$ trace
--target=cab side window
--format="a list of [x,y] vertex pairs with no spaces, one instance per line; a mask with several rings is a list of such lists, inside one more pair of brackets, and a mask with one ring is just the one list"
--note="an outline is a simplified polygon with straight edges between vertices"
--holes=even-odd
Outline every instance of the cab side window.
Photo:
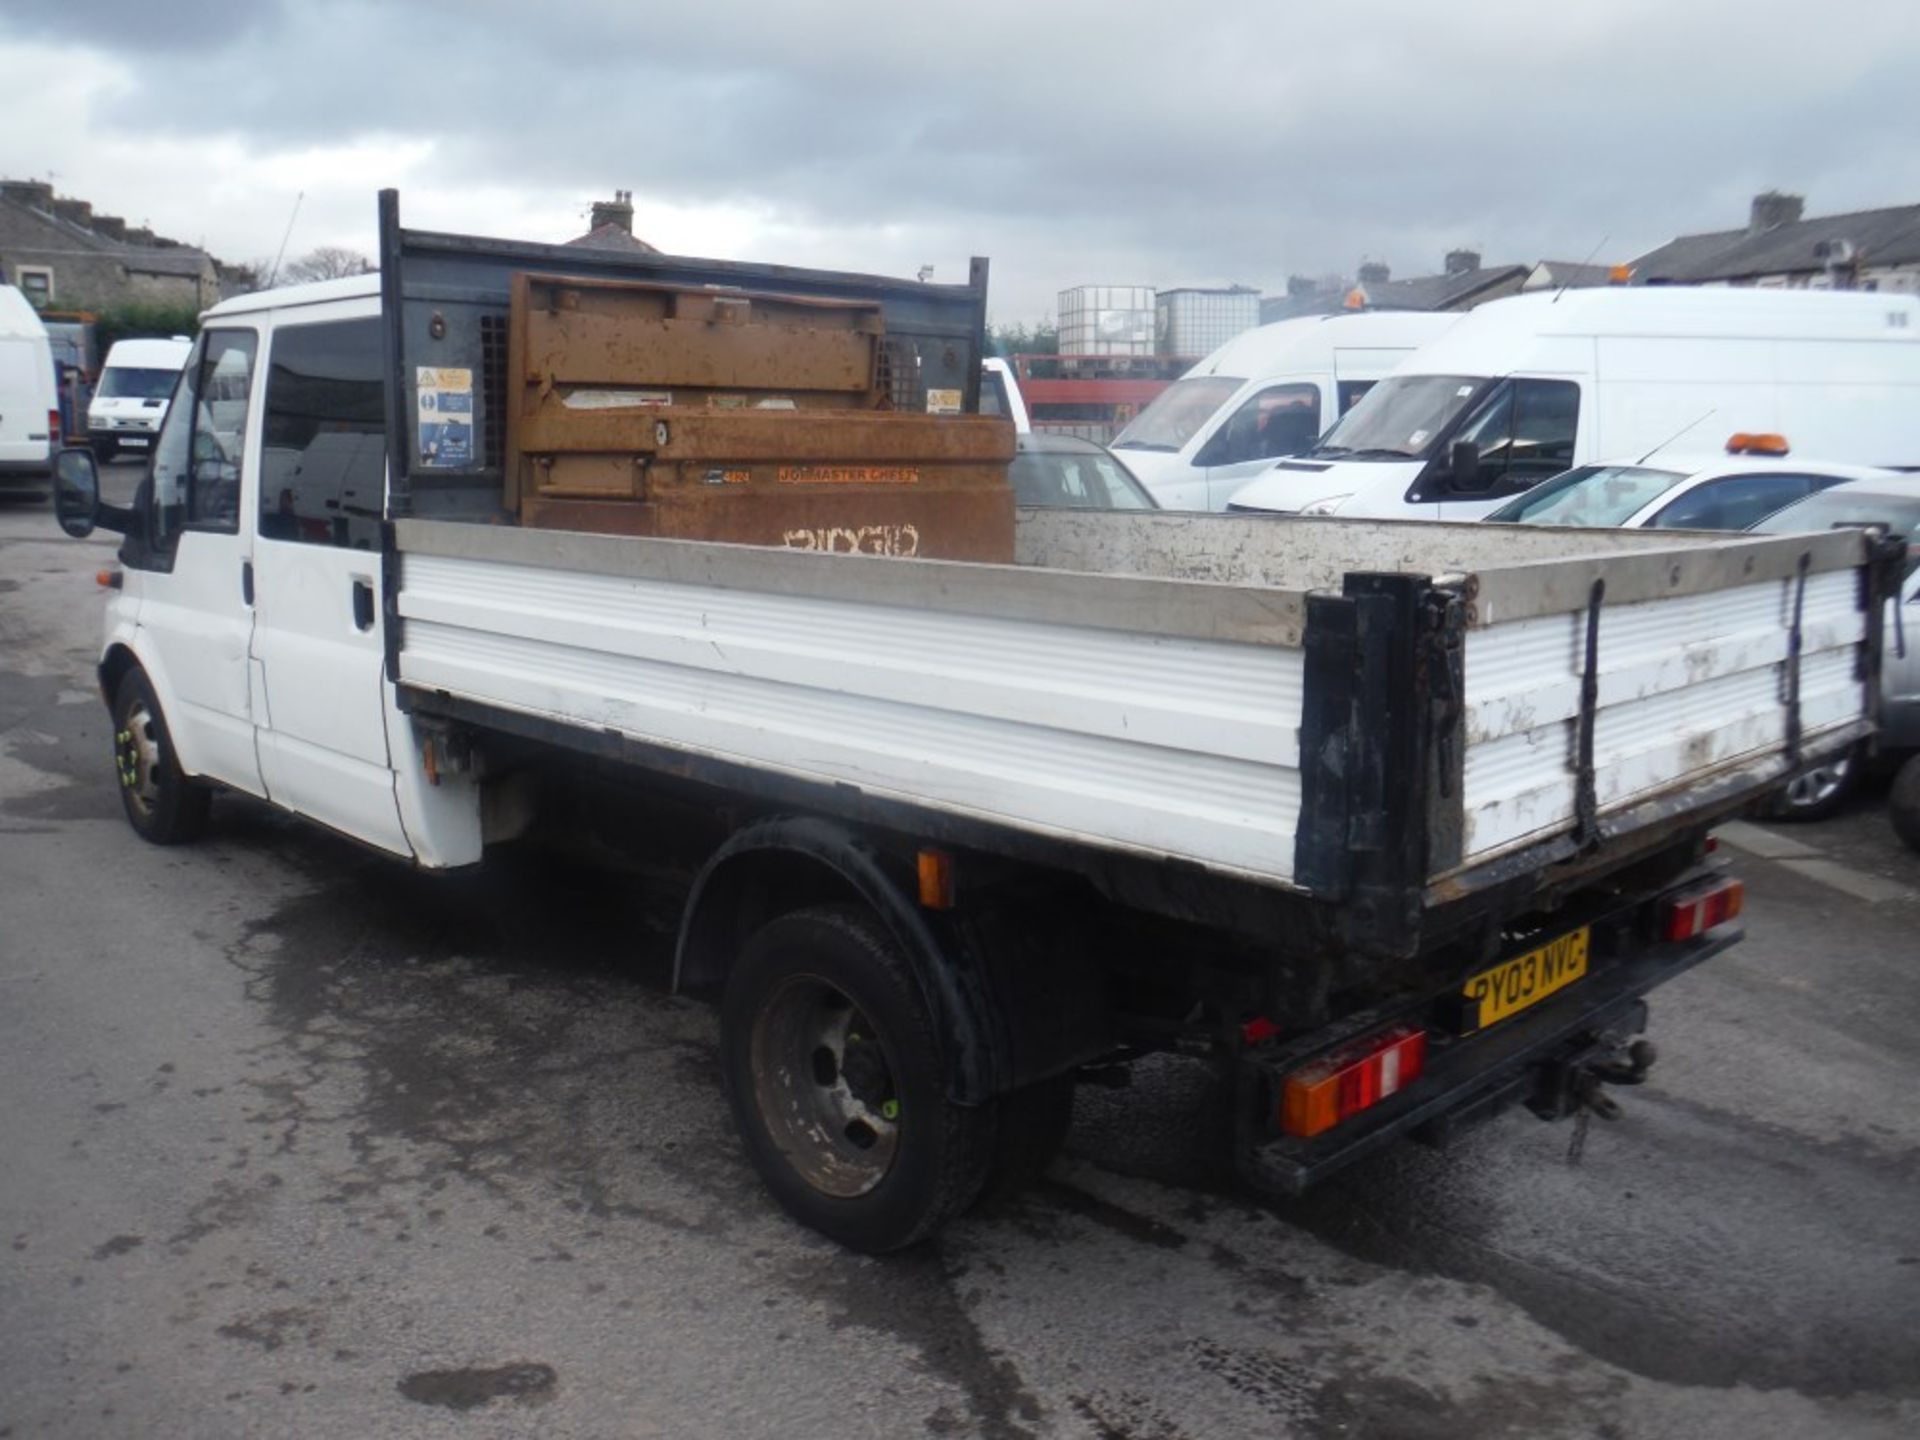
[[1573,382],[1521,379],[1500,385],[1458,431],[1454,440],[1474,442],[1480,453],[1480,473],[1490,495],[1519,493],[1541,480],[1572,467],[1578,423],[1579,389]]
[[1320,431],[1320,394],[1316,385],[1295,383],[1267,387],[1248,398],[1210,439],[1195,458],[1195,465],[1217,467],[1302,453],[1316,444]]
[[189,357],[155,453],[147,543],[158,552],[170,554],[187,528],[230,534],[238,532],[239,500],[257,336],[250,330],[209,330],[203,333]]
[[1646,523],[1651,528],[1698,529],[1730,531],[1745,530],[1781,508],[1834,483],[1837,479],[1799,474],[1773,473],[1727,477],[1702,483],[1674,500]]
[[379,549],[386,465],[381,335],[378,318],[277,327],[271,339],[263,421],[259,529],[263,538],[358,549]]

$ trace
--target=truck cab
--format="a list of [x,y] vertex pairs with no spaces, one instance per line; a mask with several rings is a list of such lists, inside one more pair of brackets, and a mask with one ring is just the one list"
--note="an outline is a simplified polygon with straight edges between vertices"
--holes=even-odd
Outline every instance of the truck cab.
[[[377,277],[355,277],[234,299],[208,312],[187,356],[146,477],[127,516],[121,585],[110,597],[102,678],[112,710],[130,816],[155,839],[194,829],[197,799],[168,768],[261,798],[391,854],[431,865],[461,864],[479,857],[477,799],[469,786],[430,786],[384,675],[382,516],[386,470],[382,341]],[[173,756],[156,743],[154,727],[164,727]]]

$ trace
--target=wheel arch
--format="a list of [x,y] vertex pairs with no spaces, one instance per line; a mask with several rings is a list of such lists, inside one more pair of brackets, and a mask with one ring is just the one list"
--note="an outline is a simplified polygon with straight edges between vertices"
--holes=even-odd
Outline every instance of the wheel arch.
[[938,1030],[951,1043],[945,1066],[949,1098],[962,1105],[984,1103],[1000,1088],[983,987],[973,967],[957,963],[914,902],[890,876],[883,854],[869,841],[846,825],[814,816],[774,816],[757,821],[732,834],[700,869],[683,912],[674,964],[674,989],[683,992],[714,992],[723,988],[742,942],[762,925],[779,915],[814,904],[851,901],[871,909],[904,954]]
[[163,666],[151,655],[140,652],[131,639],[117,636],[109,641],[98,667],[102,698],[110,709],[113,705],[115,692],[123,677],[131,670],[138,669],[144,674],[166,723],[176,762],[185,774],[196,778],[205,775],[204,759],[193,726],[179,723],[177,698]]

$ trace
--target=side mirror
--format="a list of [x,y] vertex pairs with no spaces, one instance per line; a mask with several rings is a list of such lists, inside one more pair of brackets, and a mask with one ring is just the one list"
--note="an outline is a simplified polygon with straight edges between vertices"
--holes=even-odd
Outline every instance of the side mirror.
[[85,538],[93,532],[100,519],[99,479],[95,455],[84,446],[61,449],[55,459],[54,510],[61,529],[72,538]]
[[1478,493],[1490,487],[1491,475],[1482,473],[1479,447],[1474,441],[1454,441],[1449,450],[1449,484],[1454,491],[1467,494]]

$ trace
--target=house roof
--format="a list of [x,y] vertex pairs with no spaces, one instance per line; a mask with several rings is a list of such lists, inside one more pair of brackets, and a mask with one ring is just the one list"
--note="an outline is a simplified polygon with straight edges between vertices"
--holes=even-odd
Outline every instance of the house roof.
[[[1369,307],[1378,310],[1443,311],[1462,307],[1486,290],[1523,278],[1530,268],[1522,265],[1496,265],[1448,274],[1431,275],[1362,285]],[[1262,303],[1261,317],[1263,323],[1304,316],[1335,313],[1343,309],[1352,286],[1295,296],[1275,297]]]
[[1571,288],[1590,288],[1613,283],[1613,265],[1603,264],[1541,260],[1530,273],[1529,280],[1535,275],[1541,276],[1540,284]]
[[214,263],[206,253],[198,248],[168,241],[156,246],[135,245],[96,230],[44,206],[1,191],[0,204],[23,210],[62,236],[65,243],[76,250],[112,256],[129,270],[142,273],[199,277]]
[[610,221],[596,227],[584,234],[564,243],[573,246],[609,250],[656,254],[661,253],[658,248],[633,235],[625,227]]
[[1633,262],[1635,283],[1689,283],[1819,271],[1826,265],[1821,246],[1849,241],[1866,262],[1883,265],[1920,263],[1920,204],[1805,219],[1761,230],[1739,229],[1678,237]]

